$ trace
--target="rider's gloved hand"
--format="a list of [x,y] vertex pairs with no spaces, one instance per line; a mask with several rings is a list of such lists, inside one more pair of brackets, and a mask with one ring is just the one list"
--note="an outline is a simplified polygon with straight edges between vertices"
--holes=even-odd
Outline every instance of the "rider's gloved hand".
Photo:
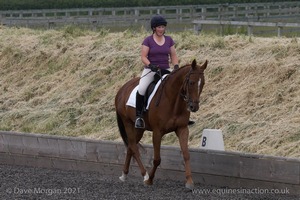
[[159,68],[157,68],[159,67],[150,63],[148,66],[149,70],[150,69],[152,70],[150,71],[157,72]]

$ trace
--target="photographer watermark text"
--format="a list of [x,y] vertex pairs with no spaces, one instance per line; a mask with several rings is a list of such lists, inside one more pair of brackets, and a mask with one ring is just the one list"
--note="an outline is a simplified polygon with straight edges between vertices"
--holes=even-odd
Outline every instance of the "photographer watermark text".
[[288,194],[290,193],[288,188],[280,189],[272,189],[254,188],[250,189],[240,188],[220,188],[218,189],[195,189],[192,191],[194,195],[195,194],[216,194],[220,195],[225,194],[262,194]]
[[43,188],[39,187],[31,188],[23,188],[16,187],[12,188],[7,188],[6,191],[9,194],[45,194],[49,196],[56,194],[75,194],[80,193],[80,188],[75,188],[68,187],[60,189],[56,188]]

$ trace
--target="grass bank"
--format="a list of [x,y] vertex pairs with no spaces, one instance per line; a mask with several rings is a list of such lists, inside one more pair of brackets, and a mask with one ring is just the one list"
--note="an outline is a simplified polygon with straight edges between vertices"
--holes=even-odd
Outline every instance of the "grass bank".
[[[140,58],[140,49],[141,41],[150,33],[144,30],[134,32],[129,30],[116,33],[112,33],[104,29],[95,32],[69,27],[59,30],[35,30],[23,28],[12,28],[0,27],[0,130],[40,133],[121,141],[116,124],[114,108],[114,97],[117,91],[127,80],[140,75],[142,68]],[[206,128],[217,128],[223,130],[226,150],[294,157],[300,157],[300,88],[300,51],[299,38],[268,38],[250,37],[242,35],[221,36],[211,35],[196,35],[188,31],[178,33],[170,33],[176,42],[176,47],[180,60],[181,65],[189,63],[195,58],[199,62],[203,62],[207,59],[209,63],[206,73],[206,84],[201,97],[200,110],[191,116],[197,123],[190,128],[190,146],[199,146],[202,130]],[[170,133],[163,139],[163,144],[178,145],[176,134]],[[152,139],[150,133],[146,133],[143,142],[150,143]]]

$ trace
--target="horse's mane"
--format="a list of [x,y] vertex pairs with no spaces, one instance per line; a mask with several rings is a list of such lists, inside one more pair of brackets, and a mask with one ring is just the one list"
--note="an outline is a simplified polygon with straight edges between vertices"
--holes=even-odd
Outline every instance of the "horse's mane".
[[184,68],[192,66],[190,65],[192,64],[187,64],[177,69],[172,71],[171,74],[172,74],[184,69]]
[[191,65],[192,64],[187,64],[175,70],[171,71],[171,72],[165,79],[164,78],[162,82],[165,82],[171,77],[180,71],[186,68],[186,67],[190,67]]

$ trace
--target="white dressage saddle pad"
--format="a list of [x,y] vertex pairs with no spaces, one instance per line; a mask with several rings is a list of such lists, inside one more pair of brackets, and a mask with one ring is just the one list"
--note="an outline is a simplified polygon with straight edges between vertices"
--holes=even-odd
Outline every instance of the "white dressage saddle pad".
[[[136,86],[132,91],[126,104],[128,106],[134,107],[135,109],[136,103],[136,95],[138,88],[138,86]],[[155,86],[154,90],[153,91],[149,97],[148,100],[146,109],[148,110],[149,108],[150,103],[158,88],[161,83],[161,80],[159,80]],[[162,81],[167,75],[169,74],[165,74],[162,78]]]

